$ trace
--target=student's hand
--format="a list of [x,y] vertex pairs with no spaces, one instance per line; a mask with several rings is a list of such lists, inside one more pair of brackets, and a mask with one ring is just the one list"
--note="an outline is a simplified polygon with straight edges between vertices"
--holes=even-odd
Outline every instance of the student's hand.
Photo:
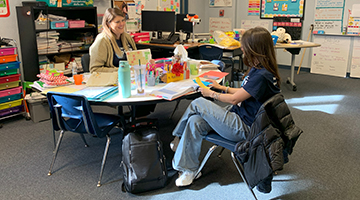
[[221,87],[221,85],[217,82],[215,80],[209,79],[207,80],[206,81],[206,82],[210,82],[209,86],[210,86],[216,89],[220,89]]
[[211,96],[214,91],[213,91],[209,89],[203,88],[199,88],[199,90],[204,97],[211,97]]

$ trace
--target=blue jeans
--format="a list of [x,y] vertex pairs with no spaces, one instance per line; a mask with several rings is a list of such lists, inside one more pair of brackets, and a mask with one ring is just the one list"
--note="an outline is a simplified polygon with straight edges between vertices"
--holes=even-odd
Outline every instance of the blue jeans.
[[223,137],[229,140],[236,141],[246,140],[245,139],[251,128],[245,124],[237,114],[229,111],[231,106],[222,107],[204,98],[200,97],[192,101],[181,118],[174,130],[172,135],[180,137],[180,141],[176,150],[172,164],[174,169],[180,171],[188,170],[195,171],[199,168],[199,157],[203,138],[207,135],[209,131],[213,130]]

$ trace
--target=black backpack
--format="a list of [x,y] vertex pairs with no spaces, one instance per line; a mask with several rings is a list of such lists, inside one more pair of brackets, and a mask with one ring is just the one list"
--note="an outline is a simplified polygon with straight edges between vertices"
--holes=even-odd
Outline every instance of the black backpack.
[[140,129],[130,133],[124,137],[122,145],[122,163],[121,163],[123,174],[123,179],[122,190],[132,193],[138,193],[160,188],[165,186],[167,179],[167,172],[165,160],[165,156],[163,154],[162,144],[159,138],[159,134],[157,129],[148,127],[146,128]]

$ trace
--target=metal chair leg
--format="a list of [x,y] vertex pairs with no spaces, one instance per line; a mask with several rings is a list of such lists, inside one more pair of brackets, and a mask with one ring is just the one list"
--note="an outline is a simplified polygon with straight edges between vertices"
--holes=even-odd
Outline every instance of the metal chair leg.
[[222,148],[218,154],[218,155],[216,156],[220,158],[222,153],[225,149],[223,146]]
[[56,148],[56,141],[55,130],[53,128],[53,137],[54,149]]
[[108,151],[110,143],[111,138],[110,137],[109,135],[106,135],[107,139],[107,141],[104,153],[101,167],[100,176],[98,182],[97,187],[100,187],[101,185],[101,181],[104,168],[105,164]]
[[197,177],[198,175],[201,171],[207,161],[211,155],[216,149],[218,146],[219,145],[213,145],[213,146],[209,148],[209,150],[202,161],[200,166],[196,173],[197,174],[193,177]]
[[176,103],[175,107],[169,119],[171,119],[173,116],[179,105],[180,101],[179,99]]
[[244,182],[245,182],[248,187],[248,188],[251,192],[255,199],[256,200],[257,200],[257,198],[251,187],[249,185],[244,175],[243,170],[244,172],[242,165],[239,161],[235,156],[233,152],[231,152],[231,156],[234,163]]
[[55,148],[54,153],[53,159],[51,164],[50,167],[48,174],[48,176],[52,175],[52,170],[55,160],[56,159],[59,148],[60,145],[65,131],[61,130],[57,144]]
[[80,134],[83,141],[84,141],[85,145],[85,147],[89,147],[89,145],[88,145],[84,136],[84,134]]

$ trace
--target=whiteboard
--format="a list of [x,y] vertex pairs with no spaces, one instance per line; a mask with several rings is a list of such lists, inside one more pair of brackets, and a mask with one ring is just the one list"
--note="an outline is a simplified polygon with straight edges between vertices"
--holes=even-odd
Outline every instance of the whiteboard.
[[216,30],[224,31],[222,32],[232,31],[232,25],[231,18],[211,18],[210,16],[209,21],[209,33],[212,34]]
[[239,28],[243,29],[248,30],[248,29],[253,28],[258,26],[266,28],[267,30],[271,30],[269,28],[271,24],[271,22],[267,20],[241,20],[241,27]]
[[360,78],[360,37],[354,37],[353,46],[352,56],[350,72],[350,77],[355,77]]
[[321,46],[313,49],[313,52],[311,66],[311,73],[315,73],[320,74],[336,76],[342,77],[346,77],[350,45],[351,37],[332,36],[318,35],[314,35],[314,43],[318,43],[322,45]]

